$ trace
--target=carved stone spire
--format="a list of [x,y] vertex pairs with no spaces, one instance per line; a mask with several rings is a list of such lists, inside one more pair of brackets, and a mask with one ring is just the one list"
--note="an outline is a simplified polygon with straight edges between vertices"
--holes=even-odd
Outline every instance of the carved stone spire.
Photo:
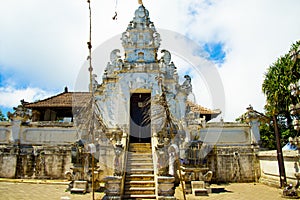
[[160,41],[161,41],[159,33],[157,33],[154,24],[150,21],[149,14],[148,10],[142,5],[135,11],[135,15],[133,19],[129,24],[126,31],[122,35],[122,44],[124,48],[125,52],[125,62],[133,63],[135,62],[150,63],[157,62],[157,52],[160,45]]

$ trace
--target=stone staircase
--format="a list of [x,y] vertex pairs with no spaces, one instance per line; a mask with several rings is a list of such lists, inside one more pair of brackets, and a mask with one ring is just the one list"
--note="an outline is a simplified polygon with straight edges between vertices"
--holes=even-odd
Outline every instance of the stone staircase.
[[124,190],[124,194],[123,199],[156,199],[155,190],[154,170],[153,165],[152,151],[150,143],[129,143],[129,149],[127,159],[127,167],[125,181]]

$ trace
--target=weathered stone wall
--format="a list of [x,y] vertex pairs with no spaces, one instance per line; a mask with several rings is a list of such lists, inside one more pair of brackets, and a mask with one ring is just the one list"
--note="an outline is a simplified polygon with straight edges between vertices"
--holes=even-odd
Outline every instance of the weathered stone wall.
[[[7,155],[3,154],[0,155],[0,159],[3,159],[0,166],[0,177],[9,178],[38,178],[42,179],[47,178],[54,178],[60,179],[64,178],[65,171],[69,169],[71,165],[71,159],[70,146],[38,146],[21,145],[17,146],[10,147],[11,154]],[[4,151],[3,147],[0,151]],[[10,158],[6,160],[5,158]]]
[[33,123],[27,126],[21,126],[19,122],[0,122],[0,177],[9,178],[64,178],[65,171],[69,170],[71,166],[71,146],[76,140],[76,130],[71,123],[61,123],[59,124],[55,122],[41,123]]
[[17,158],[15,150],[12,145],[1,145],[0,148],[0,177],[10,178],[14,178],[15,176],[16,170]]
[[[258,154],[261,170],[261,177],[259,180],[259,182],[272,186],[277,187],[281,186],[280,185],[279,174],[279,170],[276,150],[271,150],[273,151],[260,151]],[[297,184],[297,180],[294,173],[299,172],[299,156],[298,151],[283,151],[283,156],[286,175],[287,180],[288,184],[291,183],[295,186]]]
[[212,181],[215,182],[248,182],[257,181],[260,175],[260,167],[256,155],[257,148],[250,145],[248,146],[217,146],[208,154],[207,165],[209,169],[213,172],[213,176]]
[[[199,157],[202,155],[207,156],[203,166],[206,167],[213,172],[212,182],[245,182],[258,181],[260,174],[260,168],[257,156],[258,146],[253,144],[251,126],[243,123],[233,123],[215,122],[213,123],[207,123],[199,129],[199,125],[193,126],[194,125],[189,126],[191,130],[190,133],[190,139],[198,138],[198,140],[203,141],[203,145],[200,148]],[[182,159],[184,157],[186,150],[184,146],[180,151],[181,157]],[[185,159],[190,160],[186,156]],[[194,155],[198,156],[198,154],[192,154]]]
[[[76,130],[72,123],[44,122],[35,122],[25,126],[20,125],[20,123],[12,122],[0,122],[0,177],[7,178],[28,178],[51,179],[65,179],[65,172],[70,170],[72,166],[71,159],[71,147],[77,141]],[[114,156],[114,150],[110,142],[105,140],[99,142],[101,146],[98,159],[99,161],[98,166],[100,167],[102,177],[113,174]]]
[[212,182],[249,182],[258,180],[260,173],[260,168],[257,156],[258,146],[251,143],[253,142],[252,137],[251,126],[244,123],[212,122],[214,123],[208,123],[203,127],[198,130],[194,128],[195,131],[191,131],[191,139],[198,135],[198,138],[209,146],[202,149],[208,153],[207,160],[207,166],[213,173]]
[[[16,124],[11,125],[10,123],[0,126],[0,177],[13,178],[64,178],[64,173],[72,168],[71,159],[71,146],[76,140],[76,129],[70,124],[44,123],[38,123],[34,123],[28,126],[21,126],[18,128]],[[208,168],[213,172],[213,182],[245,182],[254,181],[259,178],[260,174],[259,166],[256,155],[256,149],[250,144],[251,140],[250,127],[247,125],[227,123],[228,124],[207,124],[206,128],[200,130],[201,138],[211,142],[210,144],[213,148],[210,149],[207,159]],[[99,159],[98,165],[103,173],[102,176],[112,175],[114,168],[114,149],[106,137],[103,141],[99,141],[100,146]],[[218,136],[212,138],[208,135]]]

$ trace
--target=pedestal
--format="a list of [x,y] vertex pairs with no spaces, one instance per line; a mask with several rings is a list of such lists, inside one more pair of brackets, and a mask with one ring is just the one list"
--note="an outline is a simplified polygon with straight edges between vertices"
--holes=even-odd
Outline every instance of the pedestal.
[[105,185],[105,193],[106,195],[102,198],[105,200],[119,199],[121,200],[121,189],[122,177],[120,176],[109,176],[105,178],[104,177]]
[[174,196],[175,192],[174,185],[175,178],[174,177],[162,176],[158,176],[157,179],[158,197],[158,199],[170,199],[175,200],[176,198]]

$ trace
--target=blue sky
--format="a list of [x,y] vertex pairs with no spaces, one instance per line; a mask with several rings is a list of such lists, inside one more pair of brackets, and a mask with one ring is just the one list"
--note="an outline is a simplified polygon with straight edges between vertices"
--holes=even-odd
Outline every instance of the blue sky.
[[203,46],[204,51],[208,53],[208,58],[214,62],[218,64],[220,64],[224,63],[224,60],[226,56],[226,53],[223,48],[224,48],[224,45],[222,43],[218,42],[211,42],[213,43],[208,43],[204,44],[204,48]]
[[[300,39],[300,26],[296,26],[300,5],[300,1],[296,0],[196,0],[162,0],[158,3],[154,0],[143,0],[144,4],[150,13],[150,17],[156,27],[177,32],[187,36],[198,44],[206,54],[208,59],[215,63],[224,87],[226,106],[221,116],[229,121],[233,120],[244,112],[246,107],[251,103],[258,111],[263,111],[265,99],[261,91],[263,76],[269,66],[280,56],[286,53],[293,42]],[[0,2],[0,109],[5,112],[13,107],[18,105],[21,99],[28,101],[34,101],[45,98],[63,91],[66,85],[71,90],[75,90],[75,84],[79,76],[85,76],[89,73],[81,69],[88,54],[86,43],[88,39],[88,6],[85,0],[45,0],[41,1],[37,0],[10,0]],[[115,1],[96,1],[92,2],[93,16],[93,46],[97,47],[112,37],[125,31],[128,23],[133,18],[134,12],[138,5],[137,0],[119,0],[116,8]],[[200,89],[194,86],[194,92],[198,98],[198,103],[204,106],[213,107],[210,103],[210,94],[205,93],[210,86],[203,84]],[[111,20],[116,10],[118,14],[118,21]],[[107,61],[103,60],[103,66],[94,66],[96,70],[104,67]],[[202,81],[194,76],[195,82]],[[99,81],[102,76],[98,75]]]

